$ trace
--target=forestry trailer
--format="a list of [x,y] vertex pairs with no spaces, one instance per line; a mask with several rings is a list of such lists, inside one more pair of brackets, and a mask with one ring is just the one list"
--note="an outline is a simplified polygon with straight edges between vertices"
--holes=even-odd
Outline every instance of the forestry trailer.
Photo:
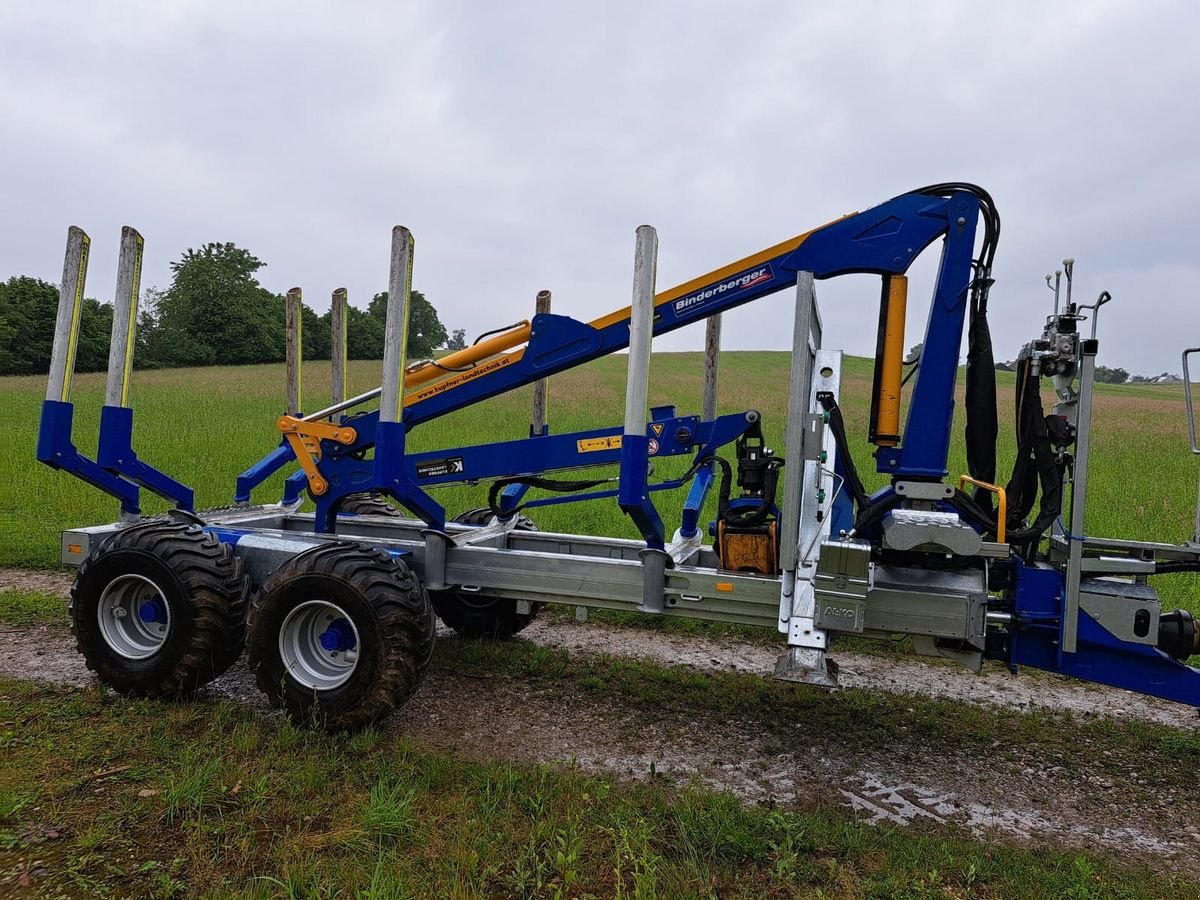
[[[1149,576],[1200,570],[1200,537],[1182,544],[1095,538],[1085,527],[1097,317],[1109,294],[1086,306],[1072,301],[1069,263],[1065,296],[1019,356],[1016,376],[1017,456],[1005,484],[998,480],[996,381],[986,312],[1001,221],[989,194],[970,183],[924,187],[831,222],[665,291],[656,290],[657,235],[649,225],[637,228],[631,305],[588,322],[551,312],[545,291],[534,316],[435,360],[405,360],[414,240],[406,228],[393,229],[381,387],[345,399],[345,292],[334,294],[334,403],[307,415],[300,410],[299,290],[288,295],[288,410],[277,422],[281,443],[237,477],[231,507],[197,512],[192,490],[134,453],[129,392],[143,242],[134,229],[123,231],[106,393],[96,458],[86,458],[72,443],[71,383],[89,243],[82,229],[70,228],[47,397],[42,410],[37,457],[120,500],[119,521],[63,532],[61,562],[79,567],[70,612],[80,651],[101,680],[120,693],[155,696],[188,695],[229,668],[245,649],[261,690],[296,717],[337,728],[365,726],[401,706],[419,685],[434,649],[437,616],[462,634],[505,637],[520,631],[546,602],[778,628],[786,642],[776,677],[830,688],[838,682],[829,636],[910,637],[916,652],[952,659],[977,672],[985,660],[1046,670],[1200,706],[1200,671],[1185,661],[1200,650],[1200,632],[1187,610],[1163,611]],[[784,446],[769,449],[757,410],[716,411],[720,317],[727,311],[786,288],[796,295]],[[885,487],[868,493],[850,449],[840,405],[842,353],[824,348],[814,284],[850,273],[872,273],[882,281],[868,434]],[[554,433],[544,415],[546,378],[628,348],[624,423],[580,432]],[[535,387],[528,437],[413,453],[407,437],[427,422],[527,384]],[[699,414],[646,405],[652,337],[708,320],[703,404]],[[549,504],[615,501],[641,534],[638,540],[538,531],[524,513]],[[907,270],[936,241],[942,252],[919,358],[904,359]],[[963,332],[967,335],[965,426],[968,474],[950,474],[947,465]],[[487,509],[447,510],[433,497],[438,487],[455,484],[490,484]],[[291,467],[280,502],[252,505],[252,492],[284,467]],[[667,527],[654,501],[666,490],[686,491],[681,520]],[[140,489],[165,497],[174,508],[166,515],[142,516]],[[653,478],[655,461],[683,456],[678,477]],[[716,491],[714,521],[701,521],[706,500]],[[1053,409],[1043,408],[1042,382],[1053,387]],[[901,424],[902,390],[910,380],[906,423]]]

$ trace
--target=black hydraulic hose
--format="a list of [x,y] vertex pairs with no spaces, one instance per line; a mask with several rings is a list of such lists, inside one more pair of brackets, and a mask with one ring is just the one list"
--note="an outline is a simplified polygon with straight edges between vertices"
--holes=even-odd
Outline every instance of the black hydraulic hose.
[[[561,493],[571,493],[590,489],[617,480],[611,477],[587,480],[554,480],[532,475],[521,475],[498,479],[490,485],[488,499],[488,507],[493,515],[508,517],[525,508],[524,504],[502,512],[498,505],[499,494],[505,487],[516,484],[522,484],[534,488]],[[731,472],[728,462],[712,453],[698,458],[685,474],[680,477],[681,486],[691,480],[707,462],[714,461],[723,468],[721,491],[722,502],[727,506],[730,488]]]
[[763,496],[760,503],[752,509],[739,509],[725,515],[726,520],[738,526],[752,526],[764,524],[775,501],[778,479],[778,471],[783,465],[783,460],[773,459],[768,462],[763,488]]
[[1200,572],[1200,560],[1191,561],[1189,560],[1174,560],[1170,561],[1155,561],[1155,574],[1171,574]]
[[868,497],[850,452],[843,416],[832,392],[820,391],[815,397],[829,417],[828,423],[834,438],[842,466],[845,484],[853,499],[860,513],[869,505]]
[[501,511],[498,505],[499,494],[507,485],[522,484],[534,488],[561,493],[571,493],[590,489],[616,480],[612,478],[606,478],[587,480],[555,480],[526,475],[499,479],[491,483],[488,496],[488,507],[493,515],[507,517],[512,515],[525,508],[524,504],[509,510]]
[[899,504],[903,499],[900,495],[893,493],[874,503],[868,503],[860,509],[854,524],[854,531],[860,534],[878,524],[886,513]]
[[732,481],[732,469],[728,461],[714,454],[712,458],[722,470],[721,480],[719,484],[718,495],[718,519],[723,518],[727,513],[730,500]]
[[509,331],[527,324],[523,320],[517,322],[481,333],[472,343],[472,346],[476,345],[489,336]]
[[[990,484],[996,481],[996,446],[998,435],[996,377],[992,342],[987,317],[987,299],[993,281],[991,273],[1000,233],[1000,218],[990,194],[978,185],[967,183],[942,183],[918,189],[917,193],[946,196],[957,191],[967,192],[975,196],[979,204],[984,226],[984,232],[980,255],[974,262],[975,276],[970,287],[966,392],[966,444],[968,469],[972,477]],[[974,492],[977,504],[990,509],[991,501],[990,494],[980,487]]]

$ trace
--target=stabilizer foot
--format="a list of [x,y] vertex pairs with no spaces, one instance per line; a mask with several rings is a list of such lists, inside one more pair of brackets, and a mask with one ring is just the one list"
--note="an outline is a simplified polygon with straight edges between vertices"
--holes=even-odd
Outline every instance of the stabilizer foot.
[[780,656],[775,666],[774,679],[806,684],[830,690],[838,688],[838,664],[828,657],[823,649],[793,646]]

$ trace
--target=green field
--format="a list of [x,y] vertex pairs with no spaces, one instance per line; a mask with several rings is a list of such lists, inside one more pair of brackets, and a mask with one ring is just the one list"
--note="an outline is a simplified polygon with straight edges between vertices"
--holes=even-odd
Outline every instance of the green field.
[[[273,423],[284,405],[282,365],[137,372],[134,385],[135,447],[142,458],[195,488],[200,508],[230,503],[235,475],[279,442]],[[1188,453],[1183,395],[1180,386],[1098,386],[1087,533],[1175,542],[1191,537],[1200,464]],[[64,474],[54,472],[34,461],[37,420],[45,385],[41,377],[0,377],[0,408],[5,409],[7,425],[0,433],[0,564],[50,568],[57,563],[59,533],[63,528],[114,520],[116,502]],[[625,357],[613,355],[550,379],[549,395],[551,429],[560,432],[620,424],[623,409]],[[719,408],[724,412],[756,408],[763,414],[768,440],[782,444],[789,354],[778,352],[731,352],[723,354]],[[525,388],[417,428],[410,441],[415,450],[428,450],[523,437],[528,431],[530,390]],[[676,403],[681,413],[698,412],[702,380],[702,359],[699,353],[656,354],[652,365],[651,404]],[[870,488],[884,483],[874,472],[865,434],[872,361],[852,357],[846,362],[842,401],[857,462]],[[536,510],[536,519],[544,529],[636,537],[633,527],[610,500]],[[85,454],[94,454],[104,375],[77,375],[75,441]],[[1001,474],[1011,470],[1013,450],[1012,375],[999,372],[1001,439],[999,454]],[[1167,607],[1181,605],[1200,612],[1194,576],[1160,577],[1158,586]],[[304,382],[309,409],[326,403],[329,382],[327,363],[308,363]],[[486,502],[484,488],[449,488],[436,494],[452,514]],[[356,362],[350,366],[350,391],[361,391],[378,384],[378,363]],[[950,463],[951,473],[966,472],[961,416],[956,423]],[[668,526],[678,522],[682,491],[657,495]],[[255,495],[264,502],[278,499],[278,478]],[[662,463],[657,475],[679,472],[687,463],[677,460]],[[157,499],[147,495],[149,512],[165,508]]]
[[[426,750],[402,736],[376,731],[330,737],[222,700],[173,705],[115,699],[103,692],[0,681],[0,877],[41,865],[28,894],[319,897],[486,896],[1195,897],[1195,884],[1106,854],[1011,846],[954,832],[869,826],[828,802],[790,810],[744,805],[734,797],[656,777],[642,783],[551,767]],[[1186,795],[1198,756],[1195,735],[1135,722],[1086,721],[1040,712],[1007,712],[926,698],[856,691],[827,695],[738,673],[704,674],[645,663],[554,653],[520,642],[497,645],[444,641],[435,656],[433,678],[502,679],[534,692],[559,684],[563,697],[614,696],[625,708],[652,717],[672,708],[690,719],[729,714],[879,747],[958,748],[976,756],[1019,750],[1083,772],[1097,765],[1146,773],[1150,790]],[[282,406],[281,366],[139,372],[134,387],[137,449],[144,458],[195,487],[201,507],[228,503],[235,475],[279,441],[272,425]],[[1179,542],[1191,534],[1197,467],[1187,451],[1182,391],[1171,387],[1099,388],[1090,532]],[[3,378],[0,395],[10,423],[0,437],[0,565],[53,567],[61,528],[113,520],[116,502],[33,461],[42,379]],[[623,408],[625,358],[612,356],[550,381],[551,426],[559,432],[617,424]],[[787,354],[759,352],[723,356],[721,411],[759,409],[777,447],[784,427]],[[422,427],[413,437],[417,450],[523,437],[528,428],[529,391],[519,391]],[[701,390],[700,354],[656,355],[650,401],[696,411]],[[613,503],[598,502],[535,511],[544,528],[635,536]],[[871,461],[864,436],[871,362],[848,359],[842,399],[861,470]],[[62,599],[30,591],[5,592],[0,624],[20,628],[43,622],[62,627]],[[104,377],[85,374],[76,380],[77,445],[93,452]],[[1002,472],[1011,465],[1012,376],[1001,374]],[[1192,575],[1159,579],[1165,602],[1197,608]],[[311,363],[304,377],[312,408],[328,395],[327,367]],[[439,492],[451,513],[482,504],[484,488]],[[358,391],[373,385],[378,364],[353,363],[350,386]],[[659,494],[667,520],[677,519],[683,496]],[[965,470],[959,421],[950,466]],[[678,459],[659,468],[662,476],[687,465]],[[257,499],[277,499],[278,478]]]

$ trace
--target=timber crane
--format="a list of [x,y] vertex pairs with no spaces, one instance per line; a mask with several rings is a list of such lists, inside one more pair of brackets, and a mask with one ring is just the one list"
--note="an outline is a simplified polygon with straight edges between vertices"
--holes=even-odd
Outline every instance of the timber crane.
[[[525,626],[545,602],[770,626],[787,636],[776,676],[829,688],[838,678],[828,653],[830,634],[911,637],[915,650],[979,669],[986,659],[1050,670],[1200,706],[1200,671],[1185,664],[1200,640],[1188,611],[1163,612],[1148,575],[1200,570],[1200,537],[1181,545],[1099,539],[1084,532],[1097,314],[1109,295],[1086,307],[1067,297],[1021,354],[1018,372],[1018,458],[1006,486],[998,483],[996,385],[986,310],[1001,222],[990,195],[975,185],[950,183],[920,188],[802,234],[669,289],[656,291],[657,234],[648,225],[637,229],[632,304],[586,323],[551,311],[547,292],[534,316],[436,360],[407,361],[405,343],[413,257],[412,234],[394,229],[381,387],[304,415],[296,387],[279,425],[280,444],[237,477],[231,508],[196,513],[191,490],[135,456],[128,391],[142,242],[131,228],[123,234],[106,400],[96,461],[83,456],[71,442],[70,378],[89,239],[71,228],[38,458],[114,495],[122,503],[119,522],[64,531],[62,561],[79,566],[71,617],[89,666],[120,692],[165,695],[193,690],[234,663],[245,641],[262,690],[297,716],[321,715],[333,727],[355,727],[385,716],[415,691],[434,645],[434,612],[464,635],[509,636]],[[785,441],[779,451],[766,445],[759,412],[715,410],[720,316],[734,308],[787,288],[796,293]],[[868,493],[850,449],[841,408],[841,352],[824,349],[814,282],[855,272],[880,276],[880,302],[868,433],[885,487]],[[624,423],[579,432],[553,433],[543,403],[546,377],[629,348]],[[531,383],[538,389],[528,437],[413,453],[409,432],[443,415]],[[709,321],[703,412],[680,415],[673,406],[646,407],[652,338],[703,319]],[[613,499],[639,530],[639,540],[538,532],[526,514],[542,505]],[[904,424],[901,420],[908,268],[935,241],[942,253]],[[954,479],[948,469],[959,349],[968,340],[965,429],[969,472]],[[442,485],[488,483],[488,507],[450,515],[431,493]],[[687,489],[681,520],[669,530],[654,501],[659,491]],[[344,292],[335,295],[335,385],[344,385]],[[291,469],[280,502],[252,506],[252,492],[285,467]],[[175,507],[166,518],[141,516],[140,487],[164,497]],[[679,477],[652,480],[652,463],[675,456],[691,461]],[[1052,378],[1057,404],[1047,417],[1038,386]],[[718,513],[705,533],[701,513],[715,488]],[[297,328],[289,333],[289,372],[299,371]],[[1085,310],[1092,314],[1091,337],[1078,332]],[[617,476],[580,477],[605,465]],[[299,318],[298,290],[288,308]]]

